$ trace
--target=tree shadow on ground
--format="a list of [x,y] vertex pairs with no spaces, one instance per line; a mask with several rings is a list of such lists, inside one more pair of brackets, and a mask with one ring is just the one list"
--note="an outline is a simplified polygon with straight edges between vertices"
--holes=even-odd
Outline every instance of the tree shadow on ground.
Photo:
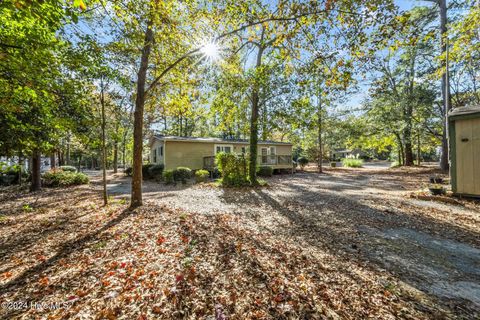
[[[355,258],[368,264],[373,270],[386,269],[397,278],[436,299],[440,297],[445,305],[453,305],[453,309],[459,308],[467,315],[477,307],[470,302],[463,299],[475,294],[480,286],[480,275],[475,270],[475,265],[480,265],[480,256],[464,259],[469,266],[461,269],[455,262],[458,257],[452,256],[433,257],[443,263],[439,266],[432,265],[431,256],[415,254],[423,244],[416,239],[424,234],[430,235],[429,241],[445,240],[460,241],[472,253],[480,247],[480,239],[478,233],[426,215],[421,212],[409,211],[405,212],[400,208],[393,207],[382,211],[364,205],[355,197],[344,196],[334,191],[308,188],[308,182],[301,185],[297,184],[282,185],[286,195],[272,196],[268,189],[255,189],[249,192],[241,192],[233,190],[225,190],[223,198],[227,203],[235,203],[241,207],[251,206],[256,207],[266,204],[271,213],[279,216],[279,222],[286,219],[287,223],[280,222],[275,226],[271,226],[276,234],[281,234],[301,240],[312,246],[329,252],[334,255],[348,259]],[[440,279],[444,283],[463,281],[470,283],[473,290],[460,295],[452,300],[441,296],[434,286]],[[402,230],[400,229],[414,230],[413,241],[407,237],[390,237],[384,230]],[[393,255],[396,260],[386,261],[385,254]],[[421,264],[420,268],[416,268],[414,264]],[[465,242],[473,245],[474,247],[465,244]]]
[[73,252],[80,251],[88,246],[88,244],[95,240],[102,232],[118,224],[126,218],[131,215],[133,211],[126,209],[122,211],[122,212],[99,228],[83,236],[67,241],[60,245],[60,246],[54,255],[48,259],[26,270],[20,274],[14,279],[0,286],[0,296],[13,290],[18,287],[20,287],[30,280],[34,276],[41,274],[60,260],[67,257],[73,253]]

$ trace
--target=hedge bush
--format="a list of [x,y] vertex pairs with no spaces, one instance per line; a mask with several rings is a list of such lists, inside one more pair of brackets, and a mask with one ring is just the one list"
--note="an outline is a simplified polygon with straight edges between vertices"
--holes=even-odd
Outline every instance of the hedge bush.
[[191,169],[186,167],[177,167],[173,172],[173,176],[175,181],[180,181],[184,184],[191,178],[192,174]]
[[257,168],[257,174],[258,176],[267,177],[271,177],[273,174],[273,168],[269,166],[261,166]]
[[64,166],[60,166],[59,168],[63,171],[67,172],[71,172],[75,173],[77,172],[77,168],[73,166],[70,166],[66,165]]
[[17,165],[8,166],[6,163],[0,163],[0,185],[5,185],[7,186],[18,182],[20,171],[20,167]]
[[362,167],[364,162],[362,159],[350,158],[345,158],[341,160],[343,166],[345,167],[349,167],[358,168]]
[[168,184],[174,183],[174,179],[173,170],[165,170],[162,175],[165,183]]
[[154,165],[150,167],[148,171],[149,171],[149,176],[151,176],[153,178],[161,178],[164,169],[164,165],[162,164],[157,164],[159,165]]
[[309,162],[307,158],[303,156],[302,156],[298,158],[297,161],[303,171],[304,168],[308,163]]
[[207,181],[209,176],[209,172],[206,170],[197,170],[195,173],[195,179],[197,183],[205,182]]
[[244,155],[240,154],[228,153],[221,152],[216,155],[216,162],[218,169],[221,174],[222,178],[221,183],[227,186],[240,186],[248,184],[248,162]]
[[154,164],[146,164],[142,165],[142,178],[145,180],[155,178],[151,175],[150,171],[150,168],[154,166]]
[[59,171],[49,171],[43,174],[43,185],[49,187],[68,186],[75,185],[88,184],[89,180],[88,176],[82,173],[71,172],[69,171],[57,170]]

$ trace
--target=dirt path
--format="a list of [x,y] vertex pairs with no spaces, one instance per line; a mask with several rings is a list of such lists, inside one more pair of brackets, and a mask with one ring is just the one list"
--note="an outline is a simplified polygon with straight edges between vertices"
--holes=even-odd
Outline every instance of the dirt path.
[[[228,212],[249,218],[252,227],[279,237],[292,237],[302,246],[311,250],[314,254],[326,251],[350,259],[358,259],[364,262],[368,268],[387,272],[400,281],[395,285],[412,295],[425,295],[436,304],[453,312],[475,318],[480,307],[480,208],[478,202],[464,201],[457,205],[411,199],[409,194],[425,185],[432,173],[431,169],[411,169],[411,171],[375,168],[353,170],[343,169],[329,170],[326,174],[304,173],[276,176],[268,180],[269,187],[253,190],[224,189],[206,185],[168,186],[151,182],[145,183],[145,197],[148,201],[192,212],[211,214]],[[121,197],[128,196],[129,180],[122,177],[110,185],[110,190]]]

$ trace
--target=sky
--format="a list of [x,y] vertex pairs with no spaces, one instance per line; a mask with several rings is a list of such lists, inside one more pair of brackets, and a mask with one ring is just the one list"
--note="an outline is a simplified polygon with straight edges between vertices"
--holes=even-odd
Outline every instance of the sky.
[[[360,108],[361,104],[365,99],[368,95],[368,91],[369,87],[368,80],[363,80],[359,79],[360,83],[358,92],[349,96],[343,105],[341,109],[356,110]],[[431,2],[427,1],[411,0],[395,0],[395,3],[399,6],[400,10],[405,11],[409,10],[416,6],[430,6]]]

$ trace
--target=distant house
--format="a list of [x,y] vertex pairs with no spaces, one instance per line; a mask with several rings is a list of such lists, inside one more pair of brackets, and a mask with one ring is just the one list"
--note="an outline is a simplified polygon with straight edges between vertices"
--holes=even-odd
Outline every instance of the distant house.
[[[150,140],[150,163],[157,164],[164,164],[165,169],[174,169],[180,166],[188,167],[195,170],[202,169],[212,169],[214,166],[215,155],[220,152],[232,153],[230,152],[248,154],[249,146],[248,140],[235,139],[207,138],[154,135]],[[258,164],[262,166],[271,166],[275,169],[292,169],[292,143],[269,141],[258,141]]]
[[336,149],[331,152],[331,158],[337,160],[339,160],[345,158],[354,156],[355,157],[361,157],[365,155],[365,154],[362,150],[358,149],[348,150],[350,149]]

